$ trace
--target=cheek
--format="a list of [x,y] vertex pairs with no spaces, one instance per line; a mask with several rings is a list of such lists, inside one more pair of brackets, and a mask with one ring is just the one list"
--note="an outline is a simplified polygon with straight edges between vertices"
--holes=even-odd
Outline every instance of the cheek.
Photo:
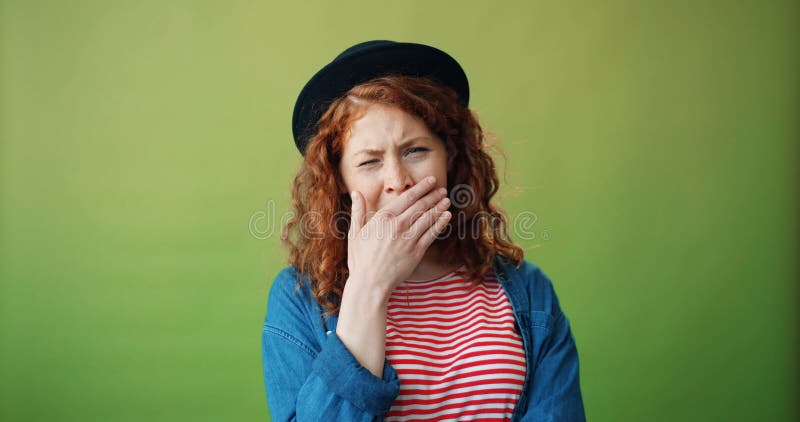
[[343,177],[343,181],[348,193],[352,191],[357,191],[361,193],[362,197],[366,200],[368,206],[375,197],[376,188],[375,185],[375,178],[353,172],[348,174]]
[[447,164],[446,159],[440,157],[435,161],[433,162],[428,170],[429,174],[434,175],[437,179],[437,185],[442,187],[446,187],[447,183]]
[[360,191],[366,202],[368,211],[378,211],[380,204],[379,204],[381,193],[381,188],[376,184],[366,184],[361,187]]

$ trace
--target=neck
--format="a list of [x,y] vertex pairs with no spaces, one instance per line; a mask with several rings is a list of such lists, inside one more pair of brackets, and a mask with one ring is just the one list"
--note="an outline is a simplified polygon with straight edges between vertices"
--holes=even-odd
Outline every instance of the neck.
[[410,280],[427,280],[439,277],[444,275],[458,267],[459,263],[453,261],[444,257],[436,243],[429,247],[429,248],[415,269],[409,277]]

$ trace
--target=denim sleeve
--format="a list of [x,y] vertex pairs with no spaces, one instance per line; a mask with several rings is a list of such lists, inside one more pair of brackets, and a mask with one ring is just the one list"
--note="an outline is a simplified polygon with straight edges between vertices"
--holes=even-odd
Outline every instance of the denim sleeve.
[[528,410],[524,421],[537,421],[582,422],[586,420],[579,380],[579,360],[575,341],[570,328],[569,320],[561,310],[557,296],[549,279],[541,271],[537,271],[539,300],[534,300],[534,308],[538,308],[537,301],[547,318],[547,333],[539,345],[537,361],[530,385],[531,389],[529,397]]
[[267,398],[272,421],[310,421],[333,420],[366,421],[381,420],[388,411],[399,392],[399,379],[388,361],[384,361],[384,371],[381,378],[376,377],[359,363],[334,333],[330,333],[320,341],[321,315],[313,315],[306,301],[313,300],[308,292],[296,291],[294,277],[287,276],[285,269],[276,279],[271,290],[262,338],[262,359]]

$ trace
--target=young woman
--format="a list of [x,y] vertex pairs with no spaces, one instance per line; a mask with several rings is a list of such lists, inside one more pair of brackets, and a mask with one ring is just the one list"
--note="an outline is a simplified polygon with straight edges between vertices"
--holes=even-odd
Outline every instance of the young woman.
[[562,312],[551,282],[537,266],[523,259],[523,250],[509,239],[504,216],[491,201],[499,186],[494,162],[485,150],[484,135],[474,113],[468,108],[469,94],[467,79],[460,65],[446,53],[422,44],[371,41],[351,46],[311,78],[298,97],[293,116],[294,141],[304,158],[291,195],[295,214],[284,230],[290,265],[278,274],[271,289],[263,332],[262,353],[268,403],[273,420],[323,421],[424,420],[520,420],[581,421],[585,419],[579,383],[578,355],[567,317]]

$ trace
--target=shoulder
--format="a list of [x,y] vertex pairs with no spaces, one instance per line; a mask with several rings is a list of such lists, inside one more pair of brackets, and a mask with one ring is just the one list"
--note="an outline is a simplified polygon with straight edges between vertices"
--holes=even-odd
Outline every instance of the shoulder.
[[313,357],[318,353],[325,338],[325,330],[322,319],[322,312],[311,291],[310,284],[307,277],[303,277],[292,267],[286,267],[278,272],[273,281],[268,296],[266,314],[263,327],[262,347],[265,353],[276,353],[276,350],[293,350],[298,347]]
[[[287,266],[279,271],[275,277],[270,290],[270,295],[279,294],[284,294],[288,293],[292,290],[297,288],[301,285],[298,271],[292,266]],[[307,280],[303,279],[304,285]]]
[[315,308],[317,303],[313,296],[309,281],[306,277],[302,277],[293,266],[289,266],[279,271],[272,283],[269,293],[267,305],[267,322],[271,321],[276,322],[280,319],[285,318],[289,315],[299,316],[308,314]]
[[522,290],[529,304],[531,311],[542,312],[550,315],[553,317],[560,317],[562,312],[553,282],[539,265],[524,259],[518,268],[515,263],[505,260],[501,260],[502,266],[510,287],[513,285],[518,289]]
[[269,295],[269,299],[270,303],[275,301],[292,300],[294,296],[296,296],[301,285],[299,282],[299,275],[295,268],[291,266],[289,266],[280,270],[275,277],[270,288]]

